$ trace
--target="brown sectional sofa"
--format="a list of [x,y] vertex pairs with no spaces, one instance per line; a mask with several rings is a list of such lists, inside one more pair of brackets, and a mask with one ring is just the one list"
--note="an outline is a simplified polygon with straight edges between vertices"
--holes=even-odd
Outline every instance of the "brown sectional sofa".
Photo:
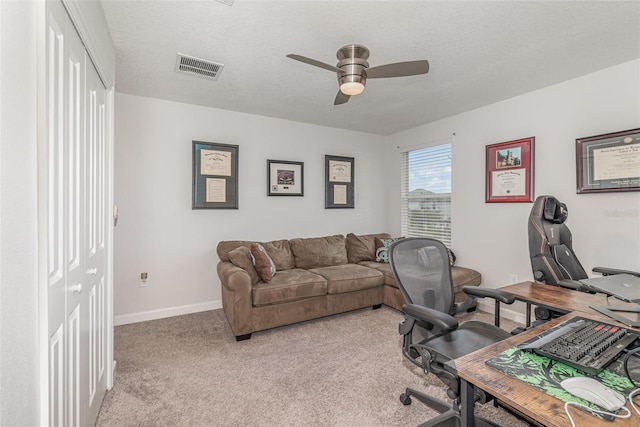
[[[346,236],[338,235],[314,238],[300,238],[261,243],[276,267],[276,274],[266,283],[261,280],[251,261],[250,251],[251,241],[221,241],[216,249],[220,260],[217,266],[217,272],[222,284],[222,298],[223,308],[237,341],[250,338],[254,332],[370,306],[378,309],[383,303],[400,311],[404,302],[388,263],[375,262],[375,238],[391,238],[387,233],[356,235],[351,233]],[[477,271],[453,265],[452,273],[457,303],[466,299],[462,286],[479,286],[482,277]]]

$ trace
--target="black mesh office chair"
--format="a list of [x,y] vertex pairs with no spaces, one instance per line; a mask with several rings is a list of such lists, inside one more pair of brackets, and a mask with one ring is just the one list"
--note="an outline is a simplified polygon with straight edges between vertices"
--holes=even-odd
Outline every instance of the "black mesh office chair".
[[[578,259],[573,249],[571,232],[565,223],[568,217],[568,210],[566,205],[552,196],[544,195],[536,198],[529,216],[528,227],[529,250],[534,278],[537,282],[550,284],[587,292],[592,290],[578,281],[589,278]],[[591,271],[605,275],[611,275],[625,273],[640,277],[640,273],[631,271],[600,267],[596,267]]]
[[[459,324],[454,315],[465,310],[474,297],[490,297],[496,300],[496,307],[499,308],[499,302],[511,304],[515,300],[512,296],[496,290],[474,287],[465,287],[464,291],[470,296],[464,304],[456,305],[454,298],[454,291],[447,251],[444,245],[437,240],[426,238],[405,238],[391,245],[389,251],[391,268],[405,301],[403,308],[405,317],[399,326],[399,331],[403,336],[403,354],[413,363],[423,368],[426,374],[433,373],[448,386],[447,395],[455,402],[451,404],[408,387],[400,397],[401,402],[406,405],[411,403],[412,396],[442,414],[424,424],[424,426],[446,425],[456,426],[460,425],[460,381],[458,377],[444,368],[444,363],[485,347],[510,336],[510,334],[496,326],[478,321],[469,321]],[[476,401],[485,402],[491,399],[480,391],[476,391]],[[496,425],[487,420],[477,417],[477,425]],[[500,310],[496,310],[496,321]]]

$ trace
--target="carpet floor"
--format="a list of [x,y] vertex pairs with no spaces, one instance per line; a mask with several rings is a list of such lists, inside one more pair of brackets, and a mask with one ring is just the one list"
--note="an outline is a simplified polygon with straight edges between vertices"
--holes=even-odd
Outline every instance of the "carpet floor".
[[[436,412],[417,401],[408,406],[400,404],[399,397],[406,387],[416,388],[448,401],[443,384],[434,375],[426,375],[402,356],[398,324],[403,319],[400,312],[384,306],[379,310],[364,309],[256,333],[248,341],[236,342],[222,310],[217,310],[115,327],[115,356],[117,367],[114,387],[106,394],[96,426],[415,426],[435,416]],[[504,426],[516,427],[529,425],[501,409],[489,404],[477,406],[476,412]],[[461,316],[460,320],[476,319],[492,322],[492,315],[479,312]],[[510,329],[516,325],[508,321],[503,327]]]

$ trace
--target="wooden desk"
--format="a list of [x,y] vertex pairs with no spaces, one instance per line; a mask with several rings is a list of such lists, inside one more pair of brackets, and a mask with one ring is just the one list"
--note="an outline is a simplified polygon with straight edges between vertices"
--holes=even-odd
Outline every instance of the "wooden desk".
[[[516,299],[527,303],[527,326],[530,326],[531,312],[531,304],[564,313],[574,312],[575,311],[593,314],[597,312],[589,307],[591,305],[602,305],[635,307],[635,304],[627,303],[601,293],[595,294],[586,293],[541,283],[529,282],[522,282],[517,284],[501,287],[500,290],[512,294]],[[608,323],[617,323],[617,321],[601,314],[598,318]]]
[[[506,339],[491,346],[454,360],[455,370],[461,379],[461,390],[463,425],[473,425],[473,386],[477,387],[496,397],[503,405],[517,412],[522,414],[533,422],[543,426],[558,427],[566,427],[571,425],[569,420],[564,410],[564,402],[516,379],[491,368],[485,362],[506,350],[525,341],[546,330],[566,320],[578,316],[602,319],[596,314],[590,314],[582,312],[575,312],[552,320],[542,325]],[[631,418],[625,419],[617,419],[613,422],[603,421],[575,407],[569,409],[577,426],[607,426],[611,427],[632,426],[637,427],[640,423],[640,418],[627,402],[627,406],[632,412]]]

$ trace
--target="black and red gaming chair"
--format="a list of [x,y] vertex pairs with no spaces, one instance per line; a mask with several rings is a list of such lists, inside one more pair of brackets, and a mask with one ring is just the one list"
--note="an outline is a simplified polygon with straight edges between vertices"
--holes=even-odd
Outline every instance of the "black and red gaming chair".
[[[565,223],[568,216],[567,206],[552,196],[544,195],[536,198],[529,216],[528,229],[529,249],[534,279],[538,282],[550,284],[587,292],[592,292],[590,288],[578,281],[589,278],[578,259],[573,249],[571,232]],[[600,267],[596,267],[591,271],[605,275],[609,275],[625,273],[638,276],[640,273],[624,270]]]

